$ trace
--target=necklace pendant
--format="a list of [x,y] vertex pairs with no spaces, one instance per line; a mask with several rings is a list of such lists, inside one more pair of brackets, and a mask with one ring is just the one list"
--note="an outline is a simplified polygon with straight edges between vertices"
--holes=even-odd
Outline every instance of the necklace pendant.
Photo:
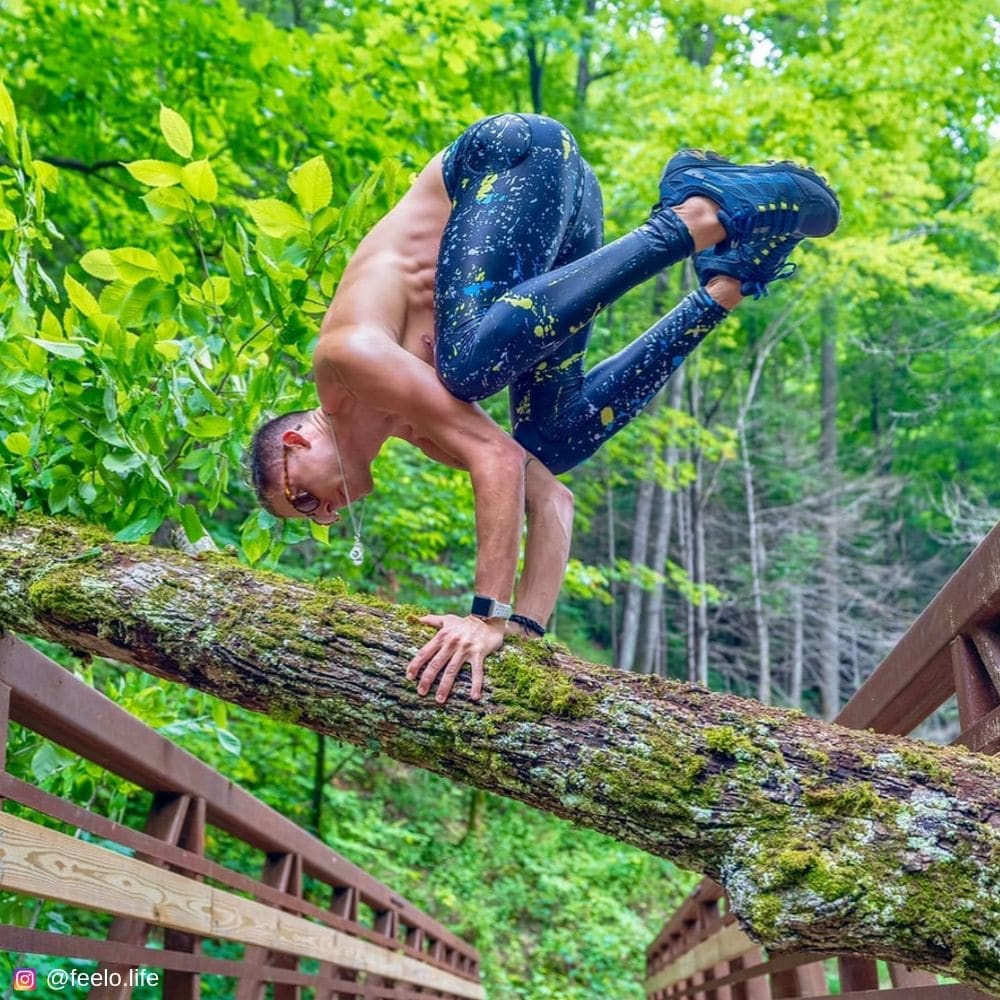
[[363,565],[364,557],[364,550],[362,545],[360,539],[356,539],[354,544],[349,553],[349,557],[352,563],[357,566]]

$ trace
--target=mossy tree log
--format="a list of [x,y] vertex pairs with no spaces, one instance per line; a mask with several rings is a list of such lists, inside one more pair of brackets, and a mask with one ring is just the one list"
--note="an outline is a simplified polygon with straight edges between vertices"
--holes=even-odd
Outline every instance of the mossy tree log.
[[227,555],[190,557],[171,550],[114,543],[102,532],[66,521],[26,518],[0,526],[0,625],[131,664],[253,710],[362,745],[377,745],[388,756],[529,804],[707,874],[723,883],[746,930],[770,949],[830,951],[875,956],[945,973],[1000,994],[1000,762],[967,752],[850,730],[699,687],[630,674],[584,662],[546,643],[512,642],[489,662],[483,700],[470,703],[466,680],[444,708],[419,695],[404,675],[406,662],[430,634],[411,610],[348,594],[334,582],[313,587],[276,574],[249,570]]

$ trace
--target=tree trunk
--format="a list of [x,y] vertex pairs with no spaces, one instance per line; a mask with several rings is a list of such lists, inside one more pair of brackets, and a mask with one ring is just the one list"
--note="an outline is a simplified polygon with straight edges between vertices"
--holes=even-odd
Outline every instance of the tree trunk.
[[538,114],[543,114],[543,79],[546,47],[544,43],[541,44],[541,54],[539,54],[539,41],[533,36],[529,35],[527,41],[527,54],[529,69],[529,86],[533,113]]
[[821,472],[829,501],[823,517],[819,611],[821,627],[819,655],[821,703],[824,717],[830,721],[840,712],[839,584],[838,568],[839,523],[837,403],[838,398],[836,316],[835,306],[828,301],[822,311],[823,325],[821,356],[821,427],[820,458]]
[[252,571],[226,555],[188,556],[174,551],[114,543],[106,533],[65,520],[23,516],[18,523],[0,522],[0,624],[89,653],[112,657],[243,706],[359,745],[376,746],[393,758],[516,799],[719,879],[747,931],[774,951],[815,950],[867,955],[937,970],[989,990],[1000,991],[1000,818],[996,793],[1000,762],[956,748],[931,748],[895,737],[848,730],[703,688],[589,664],[543,642],[513,641],[489,661],[482,701],[471,703],[464,679],[446,707],[420,696],[404,676],[407,661],[432,632],[417,622],[417,611],[346,592],[339,580],[313,586],[273,573]]
[[763,548],[759,538],[752,466],[747,439],[745,421],[738,422],[738,433],[745,491],[753,609],[758,647],[758,700],[764,704],[771,704],[771,675],[769,627],[764,606],[762,578],[763,568]]
[[[634,669],[644,590],[639,579],[631,579],[627,586],[623,605],[621,630],[616,663],[622,668],[628,670]],[[647,559],[649,532],[656,484],[652,477],[652,461],[647,463],[647,478],[640,482],[637,492],[630,556],[631,565],[637,568],[646,564]]]
[[793,708],[800,709],[802,704],[802,686],[804,667],[804,609],[803,590],[801,586],[795,585],[792,591],[793,632],[789,687],[789,703]]
[[[644,673],[667,675],[668,669],[664,613],[665,583],[657,582],[649,596],[646,617],[646,630],[642,669]],[[656,491],[660,512],[651,565],[659,573],[665,573],[669,550],[669,543],[674,507],[674,490],[660,484]],[[668,405],[675,410],[681,410],[685,370],[682,365],[673,375],[669,383],[669,396]],[[679,448],[672,442],[667,445],[665,452],[665,464],[670,471],[676,469],[679,458]]]
[[[708,686],[708,645],[709,635],[707,602],[704,589],[707,582],[705,516],[705,506],[707,499],[703,490],[704,478],[704,453],[700,446],[694,445],[693,461],[695,474],[689,489],[690,497],[690,511],[692,580],[699,589],[699,598],[693,609],[693,669],[688,678],[704,686]],[[701,390],[700,365],[695,357],[689,382],[690,412],[694,420],[701,424]]]

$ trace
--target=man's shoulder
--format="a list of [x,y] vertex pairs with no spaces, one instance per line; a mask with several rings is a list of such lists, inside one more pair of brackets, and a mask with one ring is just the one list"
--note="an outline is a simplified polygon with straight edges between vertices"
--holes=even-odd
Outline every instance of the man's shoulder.
[[387,358],[402,350],[391,331],[377,324],[351,324],[324,329],[321,333],[314,354],[314,364],[318,371],[321,366],[331,366],[344,373],[384,363]]

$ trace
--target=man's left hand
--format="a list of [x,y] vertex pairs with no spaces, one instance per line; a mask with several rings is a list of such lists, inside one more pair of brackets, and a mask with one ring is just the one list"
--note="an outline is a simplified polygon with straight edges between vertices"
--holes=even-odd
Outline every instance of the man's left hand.
[[415,680],[423,668],[418,687],[418,694],[427,694],[443,670],[436,697],[437,703],[442,704],[446,702],[456,678],[466,663],[472,666],[472,700],[480,700],[482,689],[485,658],[503,644],[505,622],[501,619],[487,620],[471,616],[463,617],[448,614],[443,616],[427,615],[418,620],[440,630],[417,654],[407,667],[407,680]]

